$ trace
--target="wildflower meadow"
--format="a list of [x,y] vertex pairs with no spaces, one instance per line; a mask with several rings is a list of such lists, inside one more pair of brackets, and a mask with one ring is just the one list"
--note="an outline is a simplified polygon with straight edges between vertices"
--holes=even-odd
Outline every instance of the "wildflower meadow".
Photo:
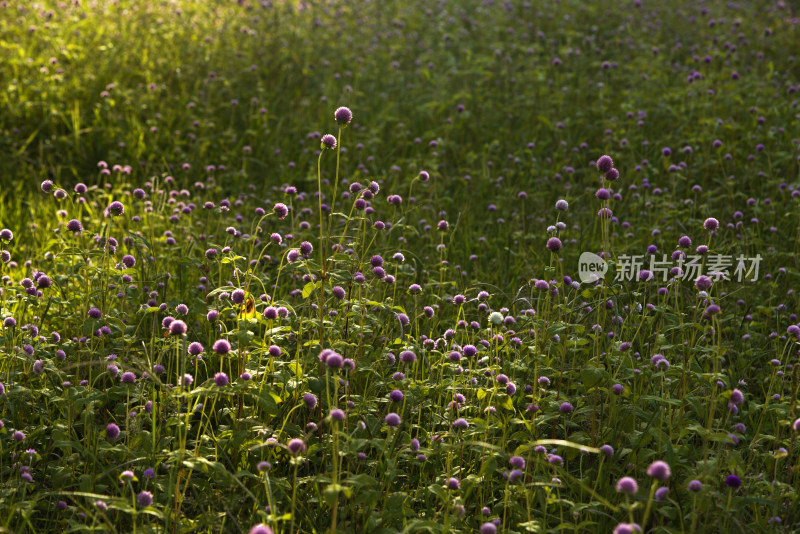
[[0,533],[246,533],[250,534],[541,533],[800,533],[800,7],[790,0],[1,0],[0,22]]

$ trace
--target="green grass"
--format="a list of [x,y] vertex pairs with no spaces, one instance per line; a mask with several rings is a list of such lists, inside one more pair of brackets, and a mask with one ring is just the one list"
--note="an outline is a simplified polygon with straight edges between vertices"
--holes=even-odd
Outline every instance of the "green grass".
[[[764,0],[732,3],[500,2],[279,2],[179,1],[60,3],[4,2],[0,8],[0,223],[14,235],[3,240],[0,351],[0,532],[247,532],[262,522],[277,533],[479,532],[494,520],[497,532],[625,532],[625,523],[638,523],[644,532],[792,532],[797,531],[798,421],[798,201],[800,160],[798,32],[795,7]],[[669,257],[679,248],[691,256],[701,244],[703,275],[719,255],[732,258],[731,280],[717,280],[701,295],[693,275],[640,282],[614,279],[627,255]],[[578,256],[602,251],[613,267],[602,284],[579,282]],[[736,258],[761,256],[758,276],[736,280]],[[594,163],[605,153],[612,157],[620,179],[605,181]],[[659,482],[646,472],[656,460],[669,463],[671,477]],[[617,480],[628,475],[640,484],[633,496],[616,491]],[[340,105],[353,109],[353,122],[341,128],[332,117]],[[241,314],[237,290],[252,298],[254,314]],[[336,135],[337,149],[320,151],[320,136]],[[345,366],[325,364],[328,349],[341,356]],[[557,235],[564,247],[553,253],[544,245]],[[284,220],[272,209],[277,202],[292,208]],[[721,223],[716,233],[702,227],[709,216]],[[125,213],[114,217],[107,208],[122,201]],[[597,199],[598,187],[611,189],[611,200]],[[213,349],[218,339],[230,342],[230,352]],[[168,316],[186,323],[170,333]],[[729,475],[740,477],[741,488],[726,486]],[[302,242],[314,250],[295,259]]]

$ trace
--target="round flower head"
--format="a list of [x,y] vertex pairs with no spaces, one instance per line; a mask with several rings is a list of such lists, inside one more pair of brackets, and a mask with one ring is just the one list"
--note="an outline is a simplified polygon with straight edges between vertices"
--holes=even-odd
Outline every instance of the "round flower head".
[[546,244],[546,248],[552,252],[556,252],[561,249],[562,243],[560,239],[556,237],[552,237],[548,239]]
[[731,488],[735,489],[741,487],[741,478],[734,474],[730,474],[732,475],[727,476],[725,480],[725,485]]
[[401,424],[401,417],[397,414],[392,412],[386,415],[385,420],[386,424],[391,427],[395,428]]
[[273,211],[281,220],[285,219],[289,212],[289,208],[285,204],[281,203],[276,203],[273,207]]
[[619,523],[613,531],[613,534],[634,534],[640,532],[641,530],[637,525],[626,523]]
[[217,372],[214,377],[214,381],[215,385],[219,387],[223,387],[227,385],[229,382],[228,376],[223,372]]
[[305,393],[303,396],[303,400],[307,407],[309,409],[313,410],[317,403],[317,397],[311,393]]
[[313,245],[307,241],[303,241],[300,246],[300,253],[305,256],[309,256],[312,254],[313,250]]
[[77,219],[73,219],[69,221],[68,222],[66,226],[67,230],[74,233],[82,232],[83,231],[83,227],[81,222]]
[[337,123],[341,125],[348,125],[352,120],[353,116],[352,112],[349,108],[345,107],[340,107],[334,111],[334,118]]
[[345,414],[342,410],[338,409],[332,409],[329,414],[331,418],[332,419],[336,421],[340,421],[344,420],[345,416]]
[[117,439],[120,434],[120,430],[119,426],[113,423],[109,423],[106,428],[106,434],[108,439],[112,441]]
[[612,168],[607,172],[605,174],[605,179],[610,181],[614,181],[618,179],[619,177],[619,172],[616,168]]
[[186,333],[187,327],[186,323],[180,320],[175,320],[170,324],[169,329],[171,335],[182,335]]
[[604,155],[597,160],[596,164],[599,171],[605,173],[609,171],[613,166],[613,162],[610,156]]
[[416,354],[411,351],[404,351],[400,353],[400,358],[404,363],[409,364],[415,362],[417,358]]
[[225,355],[229,353],[231,349],[230,343],[226,340],[220,339],[213,344],[212,348],[216,353],[221,355]]
[[124,373],[123,373],[120,378],[121,382],[128,384],[132,384],[136,382],[136,375],[132,372],[128,371]]
[[525,469],[526,462],[525,461],[521,456],[512,456],[509,460],[509,464],[513,467],[517,469]]
[[402,401],[404,397],[403,393],[399,390],[396,389],[391,391],[389,395],[390,399],[394,402],[398,402]]
[[137,496],[137,503],[141,508],[145,508],[151,505],[153,501],[153,494],[147,491],[141,491]]
[[41,189],[44,193],[49,194],[52,190],[54,183],[50,180],[45,180],[40,185]]
[[420,181],[423,182],[427,182],[430,178],[430,176],[428,172],[423,170],[424,171],[420,171],[419,176]]
[[736,405],[740,404],[744,401],[744,397],[742,392],[738,389],[734,389],[731,393],[731,402]]
[[555,206],[557,210],[563,211],[567,211],[569,206],[568,202],[565,200],[561,199],[556,202]]
[[800,418],[797,418],[792,425],[793,430],[796,432],[800,432]]
[[621,493],[626,493],[632,495],[638,493],[638,484],[634,478],[628,477],[624,477],[619,479],[616,485],[616,490]]
[[331,150],[335,149],[337,145],[337,141],[335,137],[330,134],[325,134],[321,139],[321,148],[324,149],[331,149]]
[[12,231],[8,229],[4,229],[0,230],[0,240],[8,242],[12,241],[14,236]]
[[719,223],[717,219],[713,218],[710,217],[705,220],[703,224],[704,228],[709,231],[713,231],[717,229],[719,227]]
[[253,526],[248,532],[248,534],[273,534],[273,530],[265,524],[261,523]]
[[559,407],[559,411],[562,413],[567,414],[573,412],[574,409],[570,402],[563,402]]
[[106,211],[108,215],[113,216],[118,216],[124,214],[125,209],[123,204],[118,201],[113,201],[108,207]]
[[469,423],[464,419],[462,418],[458,418],[452,423],[452,427],[456,429],[460,429],[467,428],[469,427]]
[[657,501],[662,501],[666,498],[669,491],[669,487],[659,487],[655,493],[655,497]]
[[497,532],[497,528],[494,524],[490,522],[485,522],[487,523],[482,524],[480,528],[480,534],[496,534]]
[[296,456],[305,452],[306,450],[306,445],[303,440],[298,438],[293,438],[295,439],[290,440],[287,447],[289,451],[292,455]]
[[688,483],[687,488],[689,491],[693,492],[697,492],[701,491],[703,486],[701,482],[698,480],[693,480]]
[[459,489],[460,487],[460,481],[457,479],[452,477],[448,479],[447,484],[448,489],[452,490],[454,491]]
[[661,481],[666,481],[670,477],[671,473],[669,465],[665,462],[658,460],[650,465],[647,470],[648,475]]

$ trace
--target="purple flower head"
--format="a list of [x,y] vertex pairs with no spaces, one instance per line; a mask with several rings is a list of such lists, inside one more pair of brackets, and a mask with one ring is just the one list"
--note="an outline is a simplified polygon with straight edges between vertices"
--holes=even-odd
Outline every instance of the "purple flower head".
[[303,440],[298,438],[294,438],[288,442],[287,447],[289,451],[292,455],[296,456],[305,452],[306,450],[306,445]]
[[719,227],[719,223],[717,219],[711,217],[706,219],[705,220],[703,224],[704,228],[709,231],[713,231],[717,229]]
[[141,491],[137,496],[137,502],[140,508],[145,508],[149,506],[153,503],[153,496],[151,492],[145,491]]
[[106,428],[106,434],[108,439],[112,441],[117,439],[120,434],[120,430],[119,426],[113,423],[109,423]]
[[337,144],[336,137],[331,134],[325,134],[321,139],[321,148],[326,149],[330,149],[332,150],[336,148]]
[[512,456],[509,460],[509,464],[513,467],[517,469],[525,469],[526,463],[524,459],[520,456]]
[[562,244],[561,240],[557,237],[552,237],[548,239],[546,244],[546,248],[552,252],[556,252],[562,248]]
[[182,335],[186,333],[187,327],[186,323],[180,320],[175,320],[169,325],[169,330],[171,335]]
[[742,482],[740,478],[736,474],[732,474],[727,476],[725,480],[725,485],[733,489],[736,489],[740,487]]
[[616,485],[616,491],[622,493],[626,493],[632,495],[638,492],[638,484],[634,478],[628,477],[624,477],[619,479]]
[[266,525],[262,523],[253,526],[248,532],[248,534],[274,534],[272,529]]
[[399,415],[393,412],[386,415],[385,420],[386,424],[391,427],[395,428],[401,424],[401,419]]
[[597,160],[596,165],[600,172],[605,173],[609,171],[613,166],[613,162],[611,157],[607,155],[603,155]]
[[702,483],[698,480],[692,480],[687,484],[687,489],[692,492],[697,492],[701,491],[703,487]]
[[650,465],[647,470],[647,474],[652,477],[663,482],[667,480],[671,475],[671,471],[669,465],[663,461],[657,460]]
[[415,362],[417,358],[416,354],[414,352],[410,351],[404,351],[400,353],[400,357],[401,361],[407,364],[411,364]]
[[212,347],[213,351],[221,355],[225,355],[229,353],[231,349],[230,343],[227,340],[222,339],[215,341]]
[[352,112],[349,108],[345,107],[340,107],[334,111],[334,118],[337,123],[344,126],[349,124],[352,120],[353,116]]
[[311,393],[305,393],[303,396],[303,400],[306,405],[307,409],[313,410],[315,407],[318,401],[317,397]]
[[572,404],[568,402],[563,402],[559,407],[559,411],[564,414],[566,414],[570,413],[574,411],[574,408]]
[[106,208],[107,215],[114,216],[119,216],[124,214],[125,209],[122,203],[118,201],[114,201]]
[[75,219],[71,219],[67,224],[66,226],[67,230],[74,233],[81,232],[83,231],[83,227],[81,222],[79,220]]
[[226,373],[222,372],[219,372],[214,375],[214,382],[216,386],[220,387],[224,387],[229,383],[229,379]]
[[447,488],[454,491],[459,489],[460,487],[460,481],[457,479],[452,477],[448,479],[447,484]]
[[286,218],[289,212],[289,208],[285,204],[281,203],[276,203],[273,207],[273,211],[277,216],[278,218],[282,220]]

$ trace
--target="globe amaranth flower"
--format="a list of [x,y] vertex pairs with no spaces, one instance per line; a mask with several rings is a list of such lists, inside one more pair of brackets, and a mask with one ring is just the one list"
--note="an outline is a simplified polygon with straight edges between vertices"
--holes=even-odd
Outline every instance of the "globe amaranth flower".
[[121,375],[121,382],[128,384],[132,384],[136,382],[136,376],[133,372],[129,371],[125,372]]
[[694,479],[696,480],[691,480],[687,485],[687,489],[692,492],[698,492],[702,490],[703,486],[702,482],[699,482],[701,481]]
[[113,441],[117,439],[120,434],[120,430],[119,426],[114,423],[109,423],[106,428],[106,434],[108,439]]
[[216,353],[221,355],[225,355],[229,353],[231,349],[230,343],[226,340],[220,339],[213,344],[212,348]]
[[334,118],[337,123],[344,126],[349,124],[352,121],[353,115],[352,111],[346,107],[340,107],[335,110],[334,114]]
[[186,323],[180,320],[175,320],[169,325],[169,330],[171,335],[182,335],[186,333],[187,327]]
[[311,393],[305,393],[303,396],[303,400],[307,407],[309,409],[313,410],[315,407],[318,401],[316,396]]
[[278,217],[278,218],[282,220],[286,218],[289,212],[289,208],[285,204],[281,203],[276,203],[273,207],[273,211]]
[[330,149],[332,150],[336,148],[337,144],[336,137],[331,134],[325,134],[321,139],[321,149]]
[[552,252],[556,252],[562,248],[562,244],[561,240],[557,237],[552,237],[548,239],[546,244],[546,248]]
[[634,478],[628,477],[621,477],[617,482],[616,487],[616,491],[622,493],[626,493],[632,495],[638,492],[638,484]]
[[292,455],[296,456],[305,452],[306,450],[306,445],[303,440],[298,438],[294,438],[287,443],[287,448]]
[[214,377],[214,381],[215,385],[219,387],[223,387],[227,385],[229,382],[228,376],[223,372],[217,372]]
[[734,474],[730,474],[732,475],[727,476],[725,480],[725,485],[731,488],[735,489],[741,487],[741,478]]
[[141,491],[137,496],[137,503],[141,508],[145,508],[149,506],[153,503],[153,494],[147,491]]
[[274,534],[272,529],[263,523],[259,523],[251,527],[247,534]]
[[663,482],[667,480],[671,475],[671,471],[669,465],[663,461],[657,460],[650,465],[647,470],[647,474],[652,477]]
[[114,216],[119,216],[124,214],[125,209],[122,203],[118,201],[114,201],[108,206],[106,211],[107,215]]
[[597,160],[596,165],[599,171],[605,173],[609,171],[613,166],[613,161],[611,157],[607,155],[603,155]]
[[457,479],[452,477],[448,479],[447,484],[447,488],[454,491],[459,489],[460,487],[460,481]]
[[82,224],[79,220],[75,219],[70,219],[72,220],[68,221],[66,227],[68,231],[75,233],[82,232],[83,228]]
[[706,218],[703,224],[704,228],[709,231],[713,231],[717,229],[719,227],[719,223],[718,220],[712,217]]
[[386,424],[391,427],[395,428],[401,424],[401,420],[400,416],[396,413],[393,412],[386,415],[385,420]]

